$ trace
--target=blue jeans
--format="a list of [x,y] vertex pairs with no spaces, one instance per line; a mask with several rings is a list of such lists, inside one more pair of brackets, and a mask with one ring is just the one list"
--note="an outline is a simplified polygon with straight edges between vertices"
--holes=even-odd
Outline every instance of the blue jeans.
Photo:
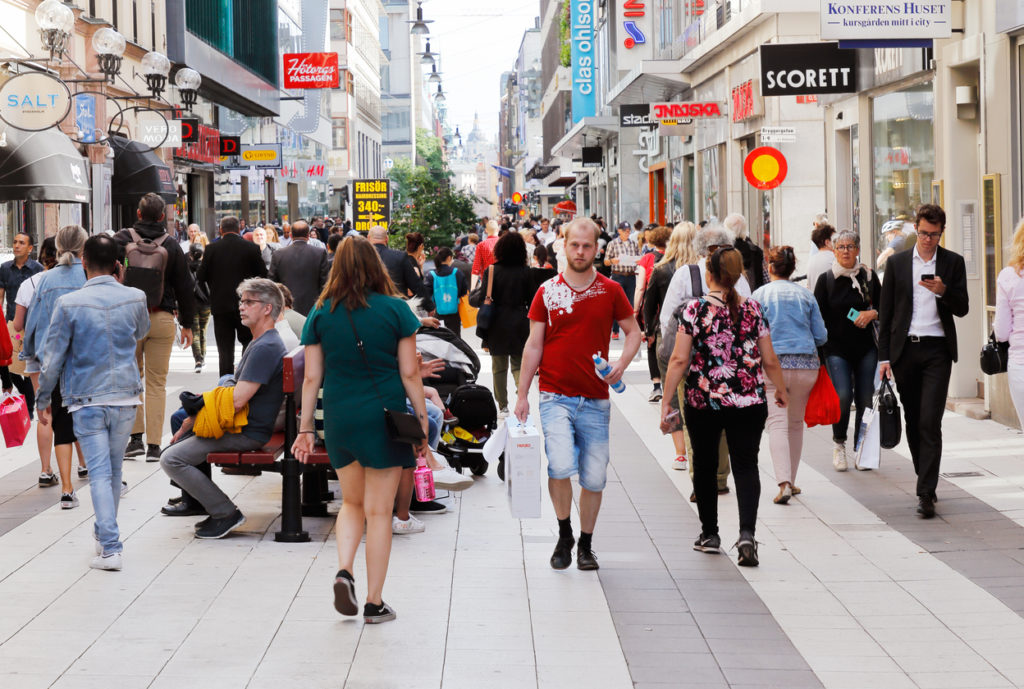
[[839,421],[833,425],[833,440],[837,443],[846,443],[851,403],[855,402],[856,410],[854,432],[854,448],[857,443],[860,429],[860,425],[864,410],[871,407],[875,388],[877,360],[877,350],[871,349],[859,360],[850,360],[837,355],[829,355],[826,359],[826,368],[839,397],[841,413]]
[[[632,305],[633,301],[636,283],[636,274],[624,275],[617,274],[612,272],[612,280],[619,284],[624,290],[627,299]],[[619,330],[618,321],[613,321],[612,332],[618,334]]]
[[609,458],[609,440],[610,400],[566,396],[548,392],[541,392],[539,410],[548,464],[548,476],[553,479],[567,479],[579,473],[579,483],[583,488],[592,492],[600,492],[605,488]]
[[[432,450],[436,450],[440,439],[441,431],[441,425],[444,414],[443,410],[439,408],[429,400],[425,400],[426,411],[428,416],[428,444]],[[412,405],[407,399],[407,409],[410,414],[416,414]]]
[[75,433],[82,450],[89,473],[91,495],[95,517],[94,534],[101,544],[104,555],[121,552],[123,548],[116,519],[121,491],[122,467],[124,454],[136,416],[136,406],[92,406],[83,408],[72,413]]

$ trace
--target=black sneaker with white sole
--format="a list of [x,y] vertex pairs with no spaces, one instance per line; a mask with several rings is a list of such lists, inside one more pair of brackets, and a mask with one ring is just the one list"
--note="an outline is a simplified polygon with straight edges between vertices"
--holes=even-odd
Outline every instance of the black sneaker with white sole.
[[38,483],[39,487],[50,487],[58,485],[59,479],[55,473],[44,473],[39,474]]
[[355,586],[353,576],[346,570],[338,570],[333,587],[334,593],[334,607],[340,613],[347,616],[353,616],[358,614],[358,603],[356,597]]
[[62,493],[59,502],[61,509],[72,509],[79,506],[79,501],[74,491],[70,493]]
[[367,624],[378,624],[396,619],[396,613],[389,605],[382,601],[382,604],[378,605],[367,602],[364,607],[364,622]]
[[143,442],[141,434],[132,434],[125,450],[124,457],[126,459],[134,459],[146,453],[146,447]]
[[77,474],[80,479],[88,478],[88,468],[84,466],[77,466]]
[[195,534],[197,538],[204,539],[218,539],[223,537],[236,528],[244,524],[246,520],[243,514],[236,508],[233,513],[225,517],[219,518],[215,518],[211,517],[207,523],[196,529]]
[[720,553],[721,545],[721,541],[718,534],[709,535],[701,534],[694,544],[693,549],[700,552],[715,554]]
[[735,545],[738,551],[738,566],[754,567],[758,566],[759,562],[757,552],[757,544],[752,533],[747,532],[741,532],[739,539]]
[[415,496],[411,502],[409,512],[413,514],[442,514],[446,512],[447,508],[444,504],[437,501],[433,501],[422,502],[415,499]]
[[160,461],[161,449],[159,445],[152,444],[148,444],[147,447],[146,458],[146,462],[156,462]]

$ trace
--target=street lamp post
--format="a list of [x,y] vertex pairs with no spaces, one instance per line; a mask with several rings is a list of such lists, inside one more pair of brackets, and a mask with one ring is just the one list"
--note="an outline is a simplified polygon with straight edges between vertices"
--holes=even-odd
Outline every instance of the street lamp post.
[[73,11],[59,0],[45,0],[37,8],[35,12],[35,18],[39,28],[42,42],[49,49],[50,59],[63,53],[73,30],[75,20]]
[[164,90],[171,65],[167,57],[161,53],[153,51],[146,54],[141,60],[142,72],[146,80],[149,89],[154,99],[159,99]]
[[106,27],[98,30],[93,36],[92,45],[97,55],[100,70],[112,85],[120,71],[123,55],[126,48],[126,40],[123,35],[111,28]]
[[175,84],[179,91],[183,103],[186,109],[190,112],[197,99],[197,93],[202,81],[200,73],[193,69],[187,67],[179,69],[175,76]]

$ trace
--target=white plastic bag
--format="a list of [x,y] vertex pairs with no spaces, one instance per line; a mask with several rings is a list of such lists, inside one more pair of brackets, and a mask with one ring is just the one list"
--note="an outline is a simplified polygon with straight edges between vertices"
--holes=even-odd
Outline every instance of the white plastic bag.
[[855,467],[858,470],[878,469],[880,465],[880,435],[877,406],[878,402],[876,397],[875,405],[864,412],[860,426],[858,447],[856,448]]

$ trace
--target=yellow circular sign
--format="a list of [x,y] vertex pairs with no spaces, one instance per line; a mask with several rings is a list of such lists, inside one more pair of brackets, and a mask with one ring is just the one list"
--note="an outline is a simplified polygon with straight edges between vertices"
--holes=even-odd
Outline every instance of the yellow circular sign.
[[766,182],[775,179],[779,172],[780,168],[778,161],[773,156],[767,155],[760,155],[752,162],[752,173],[759,181]]

